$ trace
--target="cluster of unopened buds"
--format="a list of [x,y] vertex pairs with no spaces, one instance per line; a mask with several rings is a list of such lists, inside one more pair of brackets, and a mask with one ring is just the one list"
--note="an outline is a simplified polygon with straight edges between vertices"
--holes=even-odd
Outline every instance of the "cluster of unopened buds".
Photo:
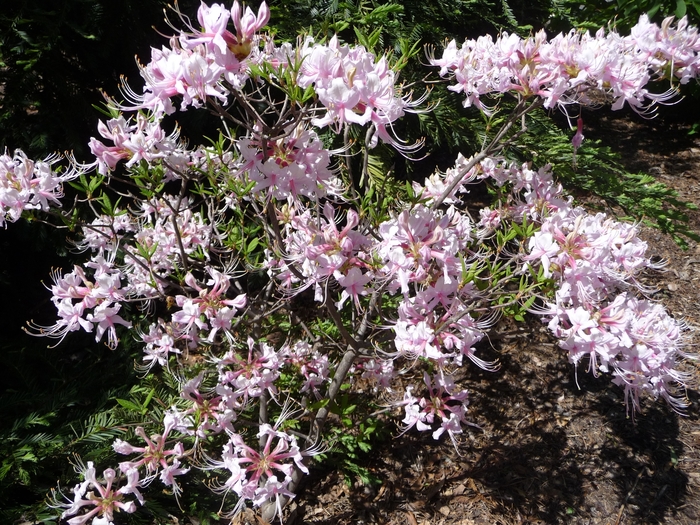
[[[117,453],[132,456],[98,480],[92,463],[80,470],[85,480],[75,487],[73,501],[57,503],[70,524],[111,524],[115,511],[133,512],[142,490],[156,477],[177,496],[181,488],[175,479],[197,466],[226,476],[219,490],[239,496],[234,512],[246,503],[277,506],[294,495],[293,472],[308,472],[303,458],[313,454],[314,441],[304,450],[284,424],[293,412],[281,399],[280,376],[295,376],[299,394],[322,401],[340,367],[311,336],[276,344],[245,332],[251,318],[262,319],[261,303],[279,312],[279,305],[309,289],[331,315],[357,321],[358,332],[373,331],[382,344],[345,340],[357,353],[348,373],[391,395],[396,376],[404,364],[429,363],[421,385],[408,386],[392,403],[404,411],[404,430],[432,431],[436,440],[446,433],[454,443],[467,424],[468,391],[456,385],[454,370],[468,362],[493,372],[498,366],[476,355],[478,346],[502,314],[506,283],[519,279],[531,283],[513,303],[525,303],[528,294],[537,296],[526,309],[541,316],[575,365],[586,355],[592,372],[610,372],[635,411],[642,391],[668,399],[677,410],[684,408],[674,389],[686,379],[675,365],[682,353],[683,327],[659,306],[638,297],[640,271],[653,267],[635,226],[575,208],[547,166],[538,170],[491,155],[457,159],[454,167],[413,185],[414,203],[397,202],[389,217],[372,223],[350,194],[332,159],[346,150],[329,150],[312,126],[340,133],[352,125],[367,126],[366,145],[370,149],[380,141],[410,152],[391,132],[393,122],[422,102],[402,93],[388,59],[331,38],[326,45],[307,39],[279,46],[259,31],[268,23],[269,10],[263,2],[257,14],[235,2],[230,10],[219,4],[199,7],[197,28],[187,26],[141,68],[145,86],[141,95],[124,86],[136,117],[117,116],[97,127],[102,139],[89,142],[95,161],[89,166],[72,165],[65,175],[51,169],[55,159],[34,163],[21,153],[0,156],[0,226],[24,212],[59,204],[61,184],[94,169],[103,177],[116,177],[122,166],[133,174],[145,166],[156,175],[145,196],[83,224],[78,249],[90,252],[90,261],[63,275],[56,270],[51,288],[59,319],[53,327],[38,327],[39,334],[61,339],[81,328],[117,346],[117,325],[132,327],[124,305],[134,302],[155,316],[135,328],[144,346],[144,366],[168,368],[182,356],[197,352],[207,355],[205,369],[181,380],[180,399],[163,417],[163,432],[149,436],[141,426],[134,432],[145,444],[137,447],[119,438],[112,446]],[[644,86],[663,75],[684,83],[697,76],[700,45],[696,28],[667,20],[659,27],[642,18],[629,37],[604,32],[560,34],[549,41],[542,31],[526,39],[507,34],[448,44],[442,57],[430,61],[457,82],[450,88],[465,95],[464,103],[488,111],[484,97],[509,92],[522,100],[537,97],[546,107],[611,103],[614,108],[666,101],[672,92],[654,96]],[[280,125],[275,136],[250,104],[245,136],[232,137],[227,151],[203,147],[191,149],[161,127],[163,117],[176,111],[209,105],[223,117],[242,103],[265,63],[293,75],[298,87],[315,91],[312,110]],[[258,268],[244,268],[272,278],[256,299],[241,278],[240,255],[231,248],[238,226],[231,217],[252,209],[264,234]],[[273,400],[284,406],[274,425],[262,420],[253,441],[237,428],[255,404]],[[472,217],[464,204],[471,184],[488,183],[508,196]],[[498,234],[513,225],[532,225],[531,234],[497,247]],[[213,434],[227,439],[219,451],[206,450],[206,461],[194,461]]]

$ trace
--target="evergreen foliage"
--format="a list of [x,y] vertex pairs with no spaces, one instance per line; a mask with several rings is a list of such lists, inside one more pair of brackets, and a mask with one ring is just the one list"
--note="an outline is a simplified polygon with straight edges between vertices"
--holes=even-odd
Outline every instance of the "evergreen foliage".
[[[150,55],[150,46],[160,46],[161,37],[153,28],[165,34],[169,29],[163,22],[163,10],[169,2],[164,0],[18,0],[6,3],[0,13],[0,148],[21,148],[33,155],[45,156],[55,151],[75,150],[76,154],[85,156],[87,139],[92,135],[98,114],[92,106],[101,102],[100,89],[113,93],[122,75],[134,79],[139,75],[135,55],[146,61]],[[184,0],[179,4],[196,9],[197,1]]]

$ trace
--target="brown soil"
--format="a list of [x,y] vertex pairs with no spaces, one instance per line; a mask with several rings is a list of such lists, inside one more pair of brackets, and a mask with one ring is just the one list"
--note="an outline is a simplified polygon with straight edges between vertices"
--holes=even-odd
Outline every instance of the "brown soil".
[[[365,464],[381,483],[368,487],[337,472],[313,471],[286,513],[285,524],[311,523],[333,525],[356,524],[461,525],[484,524],[700,524],[700,398],[694,389],[687,393],[692,404],[686,417],[678,416],[662,402],[645,399],[642,414],[632,420],[627,415],[622,392],[605,377],[593,378],[582,368],[577,377],[564,352],[554,345],[536,319],[528,331],[494,340],[491,358],[498,358],[502,365],[498,373],[486,373],[468,366],[459,381],[471,391],[470,419],[479,427],[464,432],[457,451],[448,439],[436,443],[429,433],[410,433],[377,445]],[[688,136],[689,125],[665,121],[644,122],[637,118],[601,117],[586,134],[593,138],[603,138],[622,154],[628,169],[650,173],[679,192],[681,199],[700,204],[700,139]],[[655,295],[675,317],[685,319],[691,328],[688,336],[697,344],[700,301],[700,246],[692,241],[687,251],[680,250],[668,236],[644,227],[643,234],[651,253],[669,261],[667,272],[647,277],[659,290]],[[690,214],[692,230],[700,232],[700,212]],[[689,361],[685,366],[700,379],[700,365]]]

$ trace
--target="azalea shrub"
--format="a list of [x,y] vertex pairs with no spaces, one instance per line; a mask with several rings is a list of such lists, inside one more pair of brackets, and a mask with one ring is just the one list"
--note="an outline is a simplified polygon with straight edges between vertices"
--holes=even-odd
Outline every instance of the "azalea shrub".
[[[400,122],[405,113],[427,112],[427,86],[401,84],[402,55],[375,56],[363,46],[302,36],[295,42],[277,42],[264,30],[270,15],[264,2],[256,12],[235,2],[230,10],[221,4],[200,5],[196,22],[177,12],[170,19],[177,32],[141,66],[143,90],[122,84],[120,100],[108,99],[107,116],[90,142],[91,163],[57,155],[35,162],[19,151],[0,156],[0,226],[24,218],[47,221],[72,233],[72,247],[85,254],[85,262],[52,274],[49,287],[58,318],[50,327],[29,323],[28,332],[61,342],[77,331],[89,332],[113,350],[124,341],[137,341],[144,351],[137,366],[145,387],[134,400],[118,399],[128,418],[113,422],[112,462],[74,460],[78,481],[71,489],[55,489],[51,504],[70,525],[113,523],[117,512],[133,514],[163,489],[177,498],[197,479],[221,496],[220,515],[232,518],[246,506],[258,507],[266,520],[279,516],[314,460],[336,447],[368,447],[377,415],[395,416],[398,432],[429,432],[460,447],[460,436],[470,428],[468,386],[458,380],[463,366],[496,372],[499,363],[484,356],[489,337],[504,317],[523,323],[540,318],[573,366],[610,377],[623,391],[629,415],[640,411],[642,396],[665,399],[678,413],[686,407],[684,388],[689,378],[677,366],[684,354],[684,325],[653,300],[639,277],[663,265],[650,259],[636,225],[577,207],[549,167],[510,162],[504,154],[527,134],[530,113],[542,107],[575,115],[578,107],[626,107],[648,114],[674,99],[676,87],[698,77],[700,38],[684,19],[653,24],[644,15],[628,36],[602,29],[594,34],[574,31],[550,38],[542,31],[525,38],[509,34],[448,43],[440,55],[428,53],[434,77],[496,124],[478,152],[456,158],[453,167],[418,181],[399,180],[391,171],[392,154],[418,158],[422,144],[403,141]],[[206,112],[219,131],[201,144],[186,141],[172,117],[193,110]],[[355,427],[353,396],[362,393],[376,410]],[[584,138],[580,119],[571,145],[572,161]],[[342,439],[340,428],[355,436],[354,445]],[[651,89],[666,82],[667,91]]]

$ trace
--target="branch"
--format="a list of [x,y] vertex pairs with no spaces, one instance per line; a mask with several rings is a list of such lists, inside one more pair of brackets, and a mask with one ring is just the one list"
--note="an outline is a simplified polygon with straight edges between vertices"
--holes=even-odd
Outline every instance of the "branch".
[[461,184],[465,177],[473,167],[483,160],[502,150],[513,142],[513,140],[521,135],[527,130],[524,127],[506,142],[500,142],[505,135],[517,121],[523,119],[526,114],[543,104],[542,99],[537,99],[528,106],[524,100],[519,101],[513,112],[489,144],[483,148],[481,152],[472,158],[437,199],[431,204],[431,210],[437,210],[446,198]]

